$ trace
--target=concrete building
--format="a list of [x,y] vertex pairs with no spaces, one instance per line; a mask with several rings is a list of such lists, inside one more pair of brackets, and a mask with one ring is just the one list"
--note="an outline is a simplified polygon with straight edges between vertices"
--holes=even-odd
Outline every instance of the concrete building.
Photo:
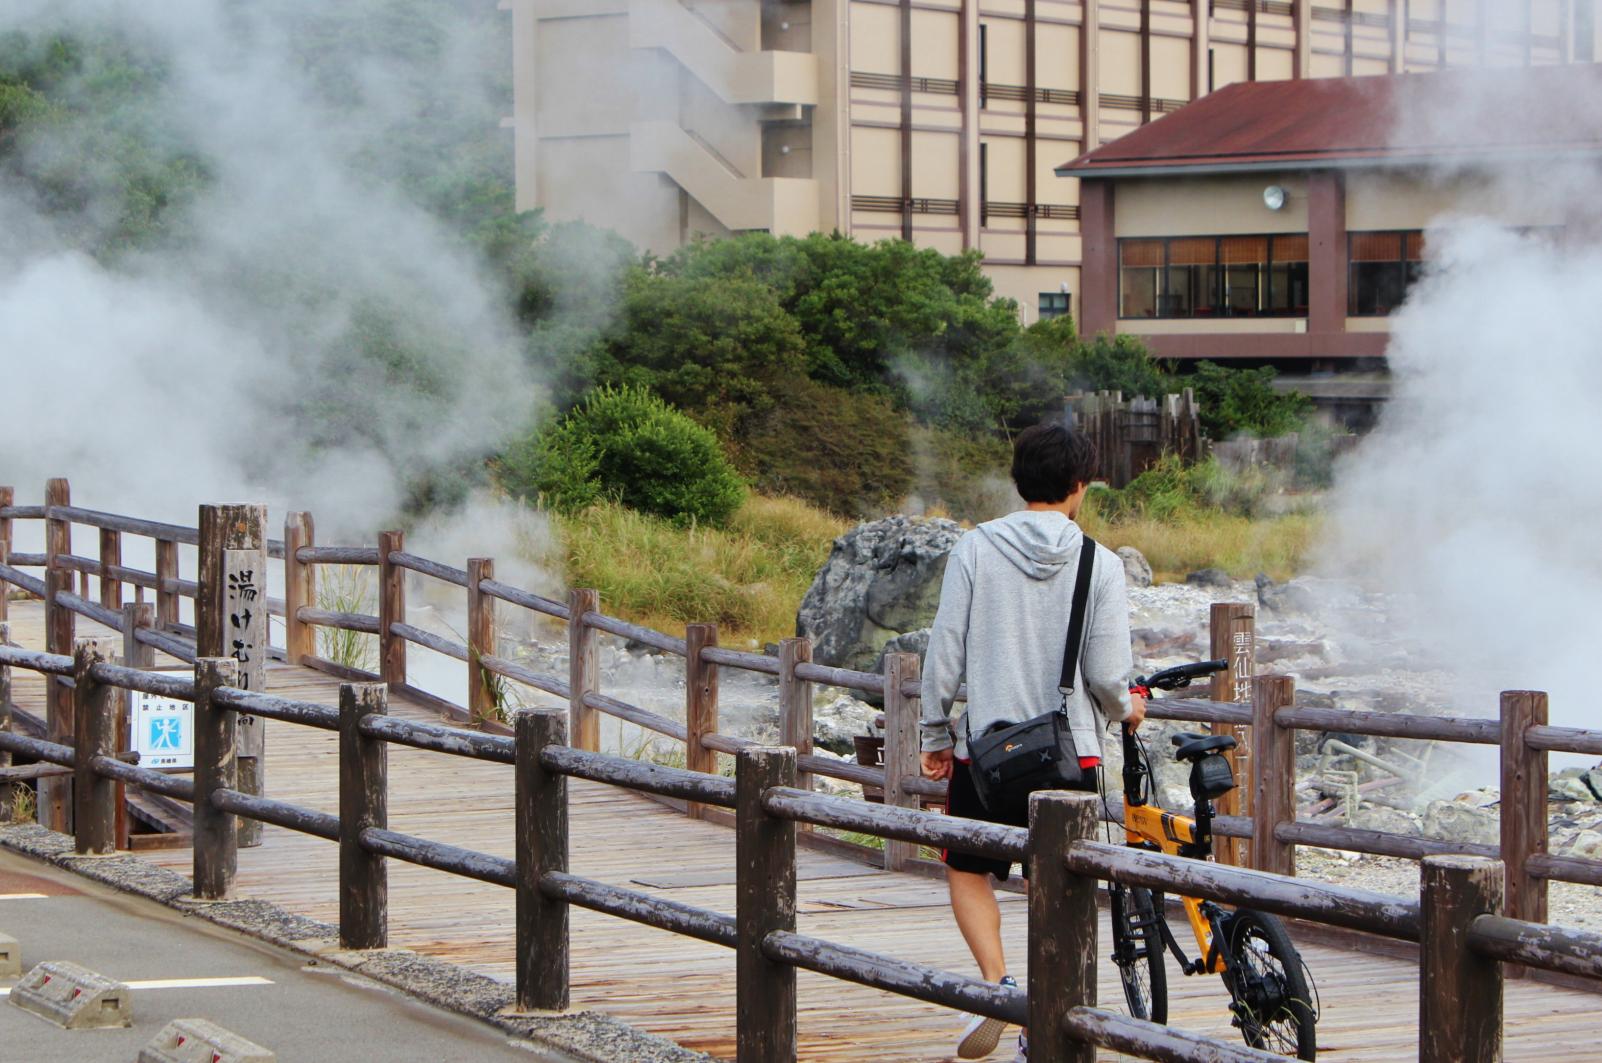
[[[1058,169],[1079,181],[1082,211],[1084,284],[1077,321],[1083,333],[1135,333],[1160,357],[1271,362],[1315,382],[1297,385],[1320,395],[1316,376],[1379,366],[1388,340],[1389,319],[1431,255],[1425,233],[1454,219],[1487,218],[1512,228],[1545,232],[1557,239],[1593,239],[1598,221],[1572,212],[1586,197],[1547,191],[1595,185],[1602,152],[1602,114],[1591,101],[1602,99],[1602,65],[1577,64],[1529,70],[1483,70],[1294,82],[1235,84]],[[1378,398],[1350,379],[1323,384],[1323,398]]]
[[1595,0],[502,0],[514,15],[518,186],[520,206],[615,228],[643,247],[665,253],[698,236],[759,229],[787,235],[834,229],[867,241],[898,236],[947,252],[979,249],[1000,293],[1018,299],[1026,319],[1072,311],[1081,291],[1080,193],[1076,181],[1054,177],[1054,167],[1236,82],[1391,73],[1460,65],[1552,64],[1595,57]]

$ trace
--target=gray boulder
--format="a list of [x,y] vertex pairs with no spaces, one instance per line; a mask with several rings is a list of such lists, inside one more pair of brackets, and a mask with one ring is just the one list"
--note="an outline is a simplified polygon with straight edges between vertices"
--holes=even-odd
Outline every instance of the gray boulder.
[[1207,568],[1190,573],[1186,578],[1186,583],[1193,586],[1217,588],[1229,588],[1233,586],[1233,581],[1226,571],[1215,568]]
[[1148,561],[1139,550],[1131,546],[1122,546],[1116,551],[1118,556],[1123,562],[1128,586],[1134,588],[1147,588],[1153,584],[1153,571]]
[[1427,806],[1423,818],[1423,832],[1426,836],[1457,842],[1474,842],[1491,845],[1499,844],[1500,837],[1499,814],[1487,808],[1474,807],[1454,802],[1434,801]]
[[863,670],[872,670],[886,643],[899,635],[929,627],[936,611],[947,556],[963,532],[955,522],[943,519],[913,519],[901,515],[860,525],[834,541],[830,556],[804,598],[797,616],[797,633],[812,640],[814,659],[821,664]]
[[1316,613],[1319,604],[1315,595],[1307,586],[1294,580],[1283,584],[1277,583],[1263,573],[1259,573],[1255,580],[1259,605],[1268,610],[1280,613]]
[[880,651],[872,670],[882,673],[885,657],[892,653],[915,653],[922,659],[927,652],[931,629],[926,627],[899,635],[889,640]]

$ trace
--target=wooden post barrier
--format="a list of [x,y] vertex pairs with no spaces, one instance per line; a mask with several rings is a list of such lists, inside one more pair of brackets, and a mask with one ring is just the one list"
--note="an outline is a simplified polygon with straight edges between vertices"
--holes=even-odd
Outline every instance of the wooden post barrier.
[[378,608],[379,618],[379,671],[383,681],[396,688],[407,684],[407,644],[405,639],[392,631],[393,624],[406,622],[406,571],[390,561],[392,553],[404,552],[404,534],[398,531],[385,531],[378,534],[379,570]]
[[1258,870],[1295,877],[1295,845],[1278,841],[1275,835],[1275,826],[1296,820],[1296,769],[1295,730],[1278,726],[1274,718],[1278,710],[1294,703],[1294,679],[1286,676],[1257,676],[1252,680],[1253,738],[1255,748],[1249,760],[1253,777],[1241,780],[1242,785],[1250,784],[1253,791],[1251,866]]
[[175,585],[180,578],[180,570],[178,545],[175,541],[158,539],[155,544],[155,569],[157,578],[156,605],[156,620],[158,629],[164,632],[171,632],[180,621],[180,595]]
[[1498,861],[1468,856],[1427,856],[1421,870],[1420,1022],[1419,1063],[1499,1063],[1502,1057],[1503,1021],[1503,975],[1501,961],[1479,955],[1469,946],[1469,928],[1477,916],[1499,913],[1504,896],[1503,871]]
[[482,656],[496,654],[494,599],[482,593],[481,582],[494,579],[494,561],[487,558],[469,558],[467,565],[468,578],[467,585],[468,609],[467,635],[468,651],[468,700],[469,718],[474,726],[482,726],[485,722],[500,719],[501,709],[496,693],[497,677],[482,665]]
[[[1230,668],[1213,676],[1211,699],[1218,702],[1248,702],[1252,700],[1251,682],[1255,672],[1255,606],[1243,603],[1214,603],[1210,610],[1210,654],[1213,659],[1228,659]],[[1215,722],[1210,727],[1211,733],[1233,735],[1238,747],[1226,755],[1238,780],[1252,779],[1253,738],[1250,726]],[[1250,866],[1249,843],[1243,839],[1219,837],[1216,841],[1217,862],[1236,866]],[[1239,786],[1217,800],[1217,812],[1222,815],[1251,815],[1251,799],[1246,787]]]
[[[59,602],[59,596],[73,591],[72,573],[67,569],[50,568],[45,572],[46,594],[46,652],[67,656],[74,652],[75,632],[75,614]],[[49,777],[38,780],[37,820],[40,824],[60,833],[71,833],[71,779],[67,777]],[[46,676],[47,697],[47,736],[50,741],[64,744],[72,742],[75,733],[74,707],[71,689],[58,676]]]
[[[230,657],[238,661],[237,687],[253,693],[265,693],[269,638],[267,599],[266,507],[260,504],[201,505],[199,512],[199,589],[196,601],[196,659]],[[240,712],[236,725],[238,756],[236,790],[256,797],[265,793],[265,725],[257,718]],[[262,824],[246,818],[238,824],[238,845],[251,848],[261,844]]]
[[364,717],[387,714],[387,687],[382,684],[342,683],[339,696],[339,880],[341,948],[349,949],[381,949],[387,946],[387,874],[385,858],[362,847],[361,834],[366,828],[387,829],[387,742],[364,735],[359,728]]
[[[11,666],[0,661],[0,733],[10,733],[13,728],[13,719],[11,695]],[[0,823],[12,823],[15,807],[15,785],[9,782],[0,782]],[[9,645],[10,635],[9,623],[0,618],[0,646]],[[10,750],[0,750],[0,769],[10,767],[13,759]],[[0,541],[0,551],[4,550],[5,544]],[[0,592],[4,591],[5,585],[0,582]],[[4,559],[0,552],[0,562]]]
[[1097,940],[1097,880],[1069,872],[1065,859],[1069,847],[1078,840],[1094,840],[1100,813],[1100,798],[1094,794],[1051,791],[1032,794],[1029,801],[1028,956],[1029,972],[1029,1028],[1041,1032],[1029,1042],[1029,1056],[1032,1063],[1095,1063],[1096,1045],[1071,1041],[1060,1034],[1069,1011],[1079,1006],[1096,1006]]
[[286,662],[295,666],[317,653],[315,626],[302,622],[299,618],[300,608],[317,608],[317,565],[299,561],[297,554],[300,549],[315,546],[314,522],[311,513],[293,512],[286,515],[284,533]]
[[[780,702],[780,744],[797,749],[798,756],[812,754],[814,746],[813,687],[811,682],[796,676],[795,669],[798,664],[812,662],[812,647],[809,638],[785,638],[780,644],[779,696]],[[814,775],[802,772],[798,778],[798,788],[814,789]],[[802,825],[803,830],[809,829],[811,825]]]
[[106,659],[93,642],[85,641],[76,648],[74,655],[75,746],[74,797],[75,851],[79,856],[103,856],[115,854],[117,789],[111,779],[99,776],[93,769],[92,758],[116,753],[115,737],[116,707],[113,688],[97,682],[91,675],[91,668]]
[[[129,667],[148,671],[155,667],[155,649],[139,641],[137,634],[140,630],[154,629],[156,610],[152,603],[138,602],[123,605],[123,659]],[[116,783],[117,795],[117,847],[125,851],[131,847],[131,826],[126,799],[126,785],[120,781]],[[126,745],[131,749],[132,739],[130,724],[132,691],[118,690],[117,744],[119,749]]]
[[238,681],[239,662],[231,657],[201,657],[195,662],[194,754],[193,885],[197,900],[223,900],[231,891],[237,865],[238,824],[235,815],[223,811],[214,804],[211,796],[219,789],[238,790],[237,712],[213,699],[213,692],[220,687],[234,687]]
[[[0,564],[8,564],[12,541],[13,518],[6,516],[0,516]],[[11,588],[4,580],[0,580],[0,624],[8,620],[9,595]],[[0,510],[15,505],[15,492],[12,486],[0,486]]]
[[567,721],[561,709],[539,709],[517,714],[515,721],[516,893],[516,995],[518,1011],[560,1011],[569,1006],[569,910],[567,900],[542,893],[540,886],[543,876],[568,870],[568,809],[566,776],[546,769],[540,759],[545,747],[566,745]]
[[599,715],[583,703],[584,694],[599,692],[599,646],[597,633],[582,619],[586,613],[599,610],[599,593],[589,589],[571,589],[568,596],[570,685],[569,731],[571,743],[575,749],[599,751]]
[[[717,733],[719,725],[719,670],[716,664],[703,660],[702,650],[718,646],[718,629],[716,624],[689,624],[686,629],[686,766],[688,770],[709,774],[717,774],[717,753],[705,745],[706,736]],[[691,801],[686,808],[692,818],[704,817],[707,806]]]
[[113,567],[122,567],[121,532],[109,529],[99,529],[99,581],[100,603],[103,607],[113,610],[120,610],[122,606],[122,584],[120,578],[112,575],[109,570]]
[[788,748],[747,747],[738,753],[736,772],[736,921],[737,1063],[794,1063],[797,1057],[796,972],[793,966],[768,959],[762,948],[766,937],[774,932],[796,930],[796,831],[794,822],[769,816],[762,806],[762,796],[769,788],[794,786],[796,778],[795,750]]
[[[907,791],[903,780],[908,776],[918,777],[921,772],[919,716],[921,711],[921,699],[902,694],[904,681],[917,681],[920,677],[920,659],[916,653],[893,653],[886,655],[883,666],[885,722],[884,763],[885,782],[884,803],[887,807],[920,808],[919,795]],[[889,871],[902,871],[918,857],[919,845],[903,840],[884,839],[884,868]]]
[[[1548,851],[1548,751],[1530,748],[1525,736],[1531,727],[1548,724],[1548,699],[1546,693],[1530,691],[1503,691],[1500,701],[1501,732],[1500,855],[1506,870],[1505,886],[1506,914],[1510,917],[1543,924],[1547,922],[1547,880],[1528,871],[1531,858]],[[1510,978],[1522,978],[1526,972],[1522,966],[1509,965],[1505,973]]]

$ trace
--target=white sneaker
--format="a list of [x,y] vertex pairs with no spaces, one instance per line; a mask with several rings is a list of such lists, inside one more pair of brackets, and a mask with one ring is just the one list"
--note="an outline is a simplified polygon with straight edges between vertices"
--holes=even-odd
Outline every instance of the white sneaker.
[[1018,1049],[1013,1059],[1012,1063],[1027,1063],[1028,1054],[1027,1045],[1027,1033],[1020,1033],[1018,1040]]
[[[972,1016],[965,1028],[957,1049],[958,1057],[964,1059],[978,1059],[990,1055],[997,1047],[1006,1024],[1003,1020],[982,1016]],[[1004,976],[1001,980],[1000,985],[1016,987],[1016,981],[1010,976]]]

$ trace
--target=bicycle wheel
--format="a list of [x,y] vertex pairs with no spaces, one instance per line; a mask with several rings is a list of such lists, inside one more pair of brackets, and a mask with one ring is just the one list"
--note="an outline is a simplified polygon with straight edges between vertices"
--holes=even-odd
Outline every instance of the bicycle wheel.
[[1225,981],[1232,998],[1231,1009],[1248,1045],[1305,1060],[1316,1059],[1315,1017],[1313,999],[1302,960],[1279,918],[1249,909],[1235,912],[1228,925]]
[[1114,959],[1131,1016],[1161,1024],[1166,1022],[1167,1013],[1166,976],[1160,918],[1151,893],[1145,888],[1114,885],[1109,888]]

